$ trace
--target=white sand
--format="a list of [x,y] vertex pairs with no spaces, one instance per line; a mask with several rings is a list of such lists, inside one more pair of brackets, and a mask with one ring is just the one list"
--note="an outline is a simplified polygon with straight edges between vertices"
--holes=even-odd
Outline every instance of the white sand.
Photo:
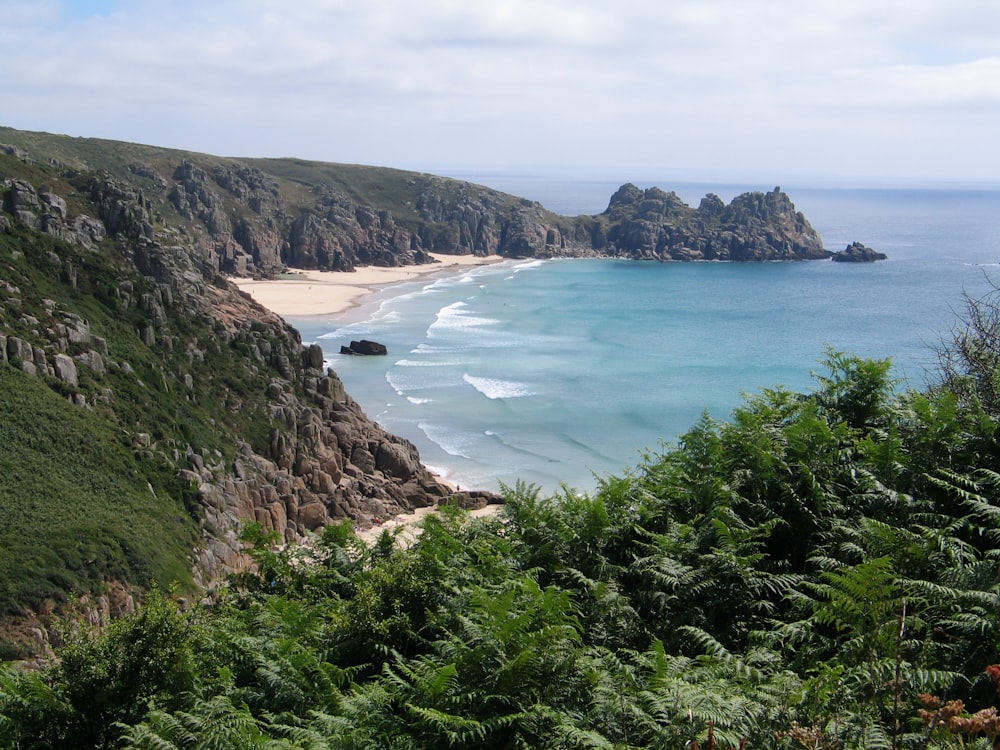
[[256,280],[237,278],[230,279],[242,290],[250,294],[254,300],[281,316],[330,315],[340,313],[359,303],[363,297],[387,285],[411,281],[424,276],[462,269],[471,266],[483,265],[504,260],[499,256],[459,256],[431,254],[439,263],[388,268],[369,266],[350,272],[320,271],[298,271],[296,279]]
[[[422,530],[418,524],[429,514],[438,512],[436,507],[427,507],[415,509],[413,513],[405,513],[386,520],[382,523],[367,529],[355,529],[355,534],[369,545],[374,544],[385,530],[392,534],[398,531],[397,542],[400,546],[408,546],[414,542]],[[468,512],[471,517],[478,517],[492,515],[498,512],[502,505],[491,504],[479,509]]]

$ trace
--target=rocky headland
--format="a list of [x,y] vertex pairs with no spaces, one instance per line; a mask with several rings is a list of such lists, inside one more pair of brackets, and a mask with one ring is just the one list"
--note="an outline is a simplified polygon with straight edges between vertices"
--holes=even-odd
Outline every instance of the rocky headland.
[[[673,193],[624,185],[600,216],[560,217],[536,203],[478,186],[425,174],[290,160],[235,160],[129,144],[0,129],[0,371],[15,394],[19,383],[43,384],[51,398],[69,404],[127,448],[128,475],[162,503],[176,505],[175,528],[157,532],[197,538],[183,561],[197,587],[246,564],[239,529],[252,521],[284,543],[298,543],[339,518],[361,525],[443,502],[474,508],[500,500],[489,492],[456,491],[425,469],[412,443],[383,431],[350,397],[318,346],[303,346],[298,332],[233,286],[226,275],[269,276],[291,268],[349,270],[364,265],[398,266],[431,262],[430,253],[513,257],[607,256],[662,260],[799,260],[831,257],[813,228],[782,191],[741,194],[728,204],[712,194],[692,209]],[[77,518],[63,513],[58,529],[35,526],[22,504],[12,509],[18,487],[0,480],[0,506],[11,520],[0,532],[0,546],[31,539],[27,550],[41,550],[64,569],[44,590],[29,585],[17,569],[0,570],[0,614],[17,615],[50,610],[70,595],[96,598],[97,620],[111,613],[107,585],[136,591],[177,568],[121,541],[125,563],[101,569],[70,549]],[[16,434],[4,434],[0,464],[29,473],[34,469]],[[32,502],[71,506],[73,487],[61,486]],[[112,471],[91,451],[82,472]]]
[[[430,253],[518,258],[598,256],[661,260],[720,260],[743,261],[807,260],[833,257],[814,228],[781,189],[740,194],[727,204],[711,193],[694,209],[672,192],[624,184],[611,198],[605,212],[591,216],[564,217],[546,210],[541,204],[478,185],[422,173],[286,159],[232,159],[145,146],[27,132],[0,127],[0,152],[18,162],[48,165],[94,205],[102,225],[64,224],[49,211],[35,212],[30,191],[21,197],[16,184],[7,187],[8,212],[36,213],[50,234],[93,239],[100,232],[152,241],[155,226],[160,238],[168,231],[219,274],[269,277],[288,269],[351,270],[359,266],[400,266],[433,262]],[[58,213],[60,196],[48,189],[42,196],[52,196]]]

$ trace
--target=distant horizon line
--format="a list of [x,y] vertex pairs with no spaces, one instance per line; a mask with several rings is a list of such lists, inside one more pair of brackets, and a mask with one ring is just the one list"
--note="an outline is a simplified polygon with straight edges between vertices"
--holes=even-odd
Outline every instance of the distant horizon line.
[[198,153],[229,159],[297,159],[322,163],[347,164],[430,174],[458,179],[474,176],[510,179],[565,179],[625,183],[669,188],[674,184],[732,186],[772,189],[776,186],[872,189],[883,188],[1000,190],[1000,178],[960,176],[846,174],[816,170],[790,170],[737,167],[731,169],[716,167],[683,167],[636,165],[613,166],[589,164],[571,165],[551,163],[488,164],[472,166],[468,164],[391,164],[373,160],[358,160],[347,157],[323,157],[286,154],[282,156],[216,153],[199,147],[173,145],[97,135],[75,135],[47,130],[17,127],[0,123],[0,127],[24,132],[84,139],[107,140],[149,147]]
[[616,182],[620,185],[631,183],[641,187],[655,185],[668,188],[673,184],[765,187],[769,189],[788,186],[856,189],[903,188],[1000,190],[1000,179],[989,180],[984,178],[846,175],[818,172],[813,173],[791,172],[780,178],[773,174],[766,176],[748,171],[730,172],[712,169],[701,171],[691,169],[645,168],[640,172],[629,174],[629,168],[625,167],[618,171],[610,167],[569,167],[557,165],[519,165],[514,167],[491,166],[480,168],[464,167],[436,167],[413,170],[460,179],[477,176],[532,180],[558,180],[567,179],[596,182]]

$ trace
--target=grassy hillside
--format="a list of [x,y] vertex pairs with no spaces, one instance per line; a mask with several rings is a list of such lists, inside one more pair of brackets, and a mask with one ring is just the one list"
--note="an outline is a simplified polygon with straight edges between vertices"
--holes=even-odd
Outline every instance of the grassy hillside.
[[[101,170],[123,179],[136,179],[129,166],[138,163],[148,165],[169,180],[177,165],[187,159],[209,172],[218,165],[243,163],[255,166],[275,180],[282,200],[292,211],[311,208],[314,201],[314,187],[326,185],[341,191],[359,204],[390,212],[400,221],[411,223],[419,221],[415,208],[422,192],[431,184],[447,198],[453,199],[462,193],[477,188],[469,183],[424,173],[374,166],[313,161],[293,158],[255,158],[225,157],[194,152],[92,138],[81,138],[0,127],[0,143],[11,144],[38,158],[50,159],[76,170]],[[522,199],[480,187],[496,196],[507,207],[517,205]]]
[[116,580],[146,588],[151,582],[191,584],[191,552],[201,536],[172,471],[153,457],[134,450],[129,438],[116,423],[74,406],[37,377],[30,377],[9,366],[0,366],[0,402],[3,406],[0,439],[0,513],[5,521],[0,526],[0,613],[40,605],[47,599],[62,601],[68,594],[95,591],[105,580]]
[[[192,548],[200,541],[199,513],[192,489],[177,473],[190,449],[214,462],[235,455],[237,436],[257,446],[266,445],[271,426],[263,404],[268,374],[247,368],[241,348],[220,338],[215,322],[193,310],[171,309],[165,313],[170,336],[150,346],[139,335],[147,316],[134,301],[156,288],[111,241],[98,251],[69,244],[17,225],[0,234],[0,335],[21,339],[51,362],[53,353],[63,346],[68,356],[88,353],[96,340],[105,348],[96,371],[77,361],[75,385],[46,374],[28,376],[17,358],[0,358],[0,518],[0,615],[98,589],[106,580],[115,579],[144,588],[152,582],[190,584]],[[18,178],[58,186],[45,167],[20,165]],[[70,402],[75,397],[87,405],[84,409]]]

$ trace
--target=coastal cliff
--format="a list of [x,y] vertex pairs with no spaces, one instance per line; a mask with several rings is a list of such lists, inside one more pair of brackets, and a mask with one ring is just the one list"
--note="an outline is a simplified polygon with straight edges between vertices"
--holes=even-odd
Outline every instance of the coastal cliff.
[[[488,492],[453,490],[425,469],[414,445],[381,429],[351,398],[317,346],[303,346],[299,333],[220,276],[220,257],[208,236],[166,224],[146,192],[101,172],[84,172],[7,153],[0,155],[0,509],[6,520],[0,531],[0,617],[49,612],[71,599],[86,603],[89,618],[104,619],[131,596],[109,597],[108,590],[139,591],[154,582],[200,588],[247,564],[239,531],[250,521],[281,543],[299,543],[332,522],[348,518],[364,528],[383,518],[446,502],[474,509],[499,499]],[[42,627],[31,627],[32,649],[44,647],[48,635]]]
[[[269,277],[291,268],[347,271],[366,265],[401,266],[434,262],[429,253],[527,258],[607,256],[639,259],[764,261],[830,258],[818,234],[782,190],[739,194],[728,204],[710,193],[693,209],[674,193],[624,184],[611,198],[607,210],[595,216],[564,217],[547,210],[541,204],[467,182],[417,172],[289,159],[234,159],[140,145],[36,133],[0,128],[0,150],[16,163],[44,165],[72,185],[76,194],[98,206],[97,216],[111,234],[120,233],[122,221],[135,218],[131,239],[152,240],[154,229],[191,248],[212,271],[222,274]],[[122,214],[122,199],[136,215]],[[76,226],[76,234],[100,229]]]
[[[666,260],[783,260],[828,257],[817,234],[781,190],[741,195],[727,205],[711,194],[694,210],[672,193],[624,185],[598,216],[560,217],[534,202],[468,183],[413,172],[292,160],[236,160],[138,145],[0,129],[0,468],[0,507],[8,521],[0,529],[0,616],[49,611],[72,598],[87,602],[98,621],[114,610],[107,591],[139,591],[154,582],[198,588],[246,564],[239,529],[251,521],[283,543],[298,543],[340,518],[366,526],[386,517],[445,502],[476,508],[499,499],[487,492],[452,490],[426,469],[412,443],[381,430],[351,398],[317,346],[304,347],[298,332],[236,288],[226,275],[270,276],[291,268],[351,270],[362,265],[408,265],[432,262],[428,252],[525,258],[598,255]],[[45,646],[45,630],[34,628],[36,646]]]

